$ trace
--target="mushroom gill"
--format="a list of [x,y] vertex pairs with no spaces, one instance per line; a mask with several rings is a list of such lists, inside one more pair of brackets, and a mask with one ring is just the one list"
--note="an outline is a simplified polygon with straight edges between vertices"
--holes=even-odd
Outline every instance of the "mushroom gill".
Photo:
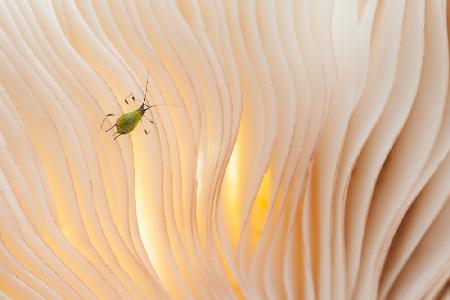
[[[450,296],[450,119],[447,2],[443,0],[354,1],[346,0],[147,1],[0,0],[0,299],[438,299]],[[98,126],[107,113],[121,114],[136,109],[142,100],[148,75],[149,104],[169,104],[177,106],[155,106],[147,116],[155,125],[144,119],[132,133],[115,139]],[[137,102],[123,100],[132,92]]]

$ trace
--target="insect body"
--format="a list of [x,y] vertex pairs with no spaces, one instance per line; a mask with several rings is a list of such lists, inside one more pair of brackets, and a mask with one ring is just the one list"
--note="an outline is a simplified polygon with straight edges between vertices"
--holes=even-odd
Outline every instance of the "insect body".
[[[146,120],[153,124],[155,122],[149,119],[145,115],[146,111],[158,105],[175,106],[179,105],[167,104],[160,104],[150,105],[147,98],[148,82],[148,69],[147,71],[147,78],[145,91],[143,101],[139,108],[133,111],[122,114],[116,121],[113,126],[106,130],[106,132],[110,131],[111,129],[116,128],[114,140],[120,136],[132,132],[138,124],[143,118],[148,119]],[[132,93],[125,99],[125,103],[129,105],[127,99],[131,98],[136,104],[136,100]],[[117,114],[107,114],[104,119],[100,127],[101,128],[108,117],[116,115]],[[148,130],[144,129],[145,134],[148,134]]]
[[[115,131],[116,136],[113,138],[115,139],[122,135],[127,134],[133,131],[137,125],[141,120],[143,118],[146,111],[156,105],[150,106],[146,104],[144,102],[139,108],[133,111],[126,113],[122,114],[117,120],[115,124],[106,131],[107,132],[116,127],[116,133]],[[107,117],[115,115],[113,114],[108,114],[103,121],[104,122]],[[147,130],[144,129],[145,133],[148,134]],[[149,122],[154,123],[153,121],[149,120]],[[134,96],[133,99],[134,101]]]
[[119,134],[125,134],[129,133],[134,130],[134,129],[142,118],[148,108],[145,107],[145,104],[143,104],[136,110],[131,112],[125,113],[117,119],[116,124],[112,127],[116,126],[116,132]]
[[143,111],[139,109],[134,111],[123,114],[116,122],[116,129],[117,133],[121,134],[125,134],[129,133],[134,130],[134,129],[143,116]]

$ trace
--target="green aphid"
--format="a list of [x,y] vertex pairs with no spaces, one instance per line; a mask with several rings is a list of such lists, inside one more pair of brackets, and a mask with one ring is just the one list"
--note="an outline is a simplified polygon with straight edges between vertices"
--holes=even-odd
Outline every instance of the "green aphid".
[[145,113],[146,109],[149,109],[144,107],[143,103],[140,108],[134,111],[123,114],[122,116],[118,118],[115,125],[117,133],[120,134],[125,134],[129,133],[134,130],[134,129]]
[[[143,118],[148,119],[146,120],[153,124],[155,122],[149,119],[145,116],[146,111],[153,107],[161,105],[172,106],[177,106],[179,105],[167,104],[160,104],[150,105],[147,98],[148,85],[149,81],[149,74],[147,68],[147,77],[144,96],[143,101],[139,108],[133,111],[122,114],[116,121],[113,126],[106,130],[105,133],[116,127],[116,130],[114,140],[120,136],[132,132]],[[126,99],[125,97],[125,103],[129,105],[127,99],[131,98],[136,104],[136,100],[132,92]],[[100,129],[108,117],[113,116],[118,114],[107,114],[103,120]],[[144,129],[145,134],[148,134],[148,130]]]
[[[152,107],[157,106],[155,105],[150,106],[144,103],[142,103],[140,107],[133,111],[122,114],[116,121],[114,125],[105,131],[106,132],[110,131],[111,129],[116,128],[114,140],[120,136],[132,132],[144,116],[146,111]],[[107,114],[103,122],[109,117],[116,114]],[[145,134],[148,134],[148,130],[144,129]],[[150,122],[154,124],[154,121],[146,119]],[[135,102],[135,99],[133,95],[132,98]],[[127,104],[129,103],[125,100]]]

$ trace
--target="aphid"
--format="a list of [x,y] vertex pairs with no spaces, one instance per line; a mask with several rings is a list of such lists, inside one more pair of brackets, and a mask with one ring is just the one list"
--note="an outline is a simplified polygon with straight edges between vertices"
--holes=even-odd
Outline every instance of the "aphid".
[[[114,125],[105,131],[106,133],[115,127],[116,129],[114,140],[120,136],[132,132],[140,121],[141,121],[144,116],[145,112],[152,107],[157,106],[155,105],[150,106],[143,102],[140,107],[133,111],[122,114],[116,121]],[[108,117],[116,115],[114,114],[107,114],[104,120]],[[145,134],[148,134],[148,130],[144,129]],[[150,122],[154,124],[154,121],[148,120]]]
[[[114,140],[120,136],[132,132],[140,121],[141,121],[144,116],[150,123],[154,124],[154,121],[148,119],[145,115],[146,111],[156,106],[160,105],[177,106],[177,105],[164,104],[150,105],[146,102],[147,89],[148,83],[148,72],[145,92],[143,102],[139,107],[139,108],[133,111],[122,114],[116,121],[114,125],[105,131],[106,132],[110,131],[111,129],[116,128]],[[127,99],[131,98],[136,104],[136,100],[132,92],[126,99],[125,97],[125,101],[128,105]],[[118,114],[107,114],[103,120],[100,128],[102,128],[104,123],[108,117],[113,116]],[[145,134],[148,134],[148,130],[144,129]]]

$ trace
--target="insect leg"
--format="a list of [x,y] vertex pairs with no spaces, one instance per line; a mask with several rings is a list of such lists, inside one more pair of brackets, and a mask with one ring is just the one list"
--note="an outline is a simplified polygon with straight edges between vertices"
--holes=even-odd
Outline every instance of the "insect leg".
[[144,118],[148,121],[153,124],[154,124],[156,123],[152,120],[149,119],[149,117],[148,119],[146,115],[143,115]]
[[126,104],[129,104],[128,100],[131,96],[131,98],[135,103],[136,101],[136,100],[132,92],[124,99],[124,100]]
[[[143,123],[142,124],[144,131],[145,134],[148,135],[149,131]],[[149,119],[144,115],[142,116],[149,122],[153,124],[155,124],[155,122]],[[141,121],[142,123],[142,118]]]
[[115,140],[122,135],[124,134],[119,134],[115,136],[114,139]]
[[111,129],[117,126],[117,124],[114,124],[114,125],[105,131],[106,132],[110,131]]
[[108,117],[113,116],[118,114],[113,114],[109,113],[111,114],[107,114],[102,121],[101,126],[100,124],[100,129],[102,129],[102,128],[104,124],[104,123]]

